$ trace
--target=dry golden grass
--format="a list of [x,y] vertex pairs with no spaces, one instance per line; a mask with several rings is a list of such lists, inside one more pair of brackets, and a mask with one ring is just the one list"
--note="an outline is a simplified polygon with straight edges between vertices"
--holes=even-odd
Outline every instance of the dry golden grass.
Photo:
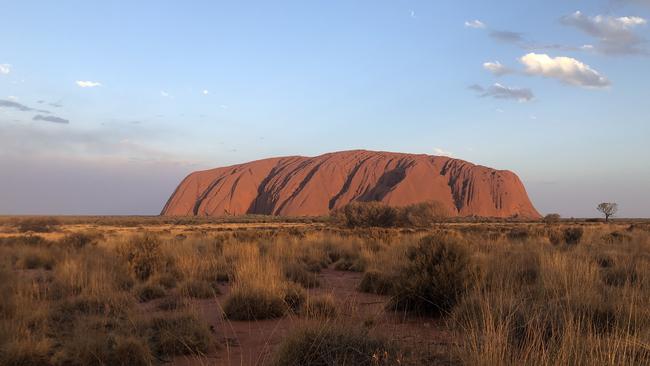
[[[185,354],[200,362],[208,355],[222,352],[196,303],[220,298],[226,322],[288,317],[304,319],[306,323],[280,343],[274,360],[278,364],[295,364],[316,358],[323,364],[358,361],[362,364],[447,364],[554,365],[650,365],[650,228],[647,223],[523,223],[452,223],[417,229],[347,229],[319,222],[265,223],[174,222],[165,220],[95,221],[62,218],[45,225],[54,233],[19,232],[18,221],[4,220],[0,245],[0,365],[159,364]],[[364,273],[356,285],[348,289],[381,294],[388,314],[396,303],[404,320],[419,315],[443,320],[439,327],[451,335],[443,358],[413,358],[414,346],[384,330],[380,338],[368,329],[381,329],[381,324],[349,315],[357,310],[342,307],[338,293],[323,293],[320,272],[326,269]]]

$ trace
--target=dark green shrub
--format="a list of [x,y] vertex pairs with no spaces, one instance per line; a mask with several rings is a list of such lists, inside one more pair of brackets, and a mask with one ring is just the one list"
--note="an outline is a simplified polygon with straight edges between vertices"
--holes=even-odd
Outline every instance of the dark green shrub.
[[395,279],[387,275],[382,272],[375,270],[370,270],[365,272],[359,285],[357,290],[364,292],[382,295],[391,294],[394,290],[394,283]]
[[309,325],[294,331],[282,341],[275,353],[271,364],[278,366],[298,365],[325,366],[353,365],[357,366],[386,365],[398,365],[402,364],[399,350],[387,341],[370,335],[365,329],[350,328],[337,325]]
[[138,236],[134,236],[124,245],[119,248],[120,253],[124,256],[129,264],[130,268],[137,278],[143,281],[148,279],[162,264],[160,248],[160,241],[158,237],[150,234],[146,234]]
[[547,224],[552,224],[557,223],[561,220],[561,216],[559,214],[555,213],[550,213],[552,214],[548,214],[543,218],[543,222]]
[[64,247],[78,250],[92,244],[96,244],[97,237],[87,233],[76,232],[74,233],[68,234],[59,240],[59,244]]
[[224,313],[228,319],[235,320],[259,320],[276,318],[281,317],[285,314],[288,308],[284,298],[284,294],[277,296],[271,292],[263,291],[259,291],[252,289],[235,290],[228,296],[223,306]]
[[394,208],[379,202],[352,202],[334,214],[340,218],[343,224],[349,227],[390,227],[398,225],[398,211]]
[[212,339],[207,323],[190,314],[181,314],[168,315],[156,317],[150,322],[151,338],[151,343],[156,354],[167,356],[194,354],[205,354],[209,349]]
[[399,209],[399,219],[401,226],[409,226],[424,227],[429,226],[435,223],[443,221],[450,216],[449,210],[445,205],[438,201],[431,201],[427,202],[417,203]]
[[574,245],[579,244],[580,241],[583,235],[583,229],[580,227],[570,227],[565,229],[564,228],[563,234],[565,243],[568,245]]
[[433,315],[445,315],[451,310],[466,291],[466,286],[471,275],[468,252],[455,240],[447,236],[432,236],[425,237],[414,247],[410,248],[407,254],[407,263],[396,280],[395,293],[389,304],[390,309],[412,311],[419,313]]

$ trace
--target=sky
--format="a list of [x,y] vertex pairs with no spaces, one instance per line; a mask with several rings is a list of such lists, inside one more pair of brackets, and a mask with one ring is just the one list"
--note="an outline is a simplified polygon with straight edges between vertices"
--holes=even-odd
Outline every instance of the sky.
[[21,1],[3,2],[0,29],[0,214],[158,214],[178,183],[192,171],[283,155],[314,156],[333,151],[361,149],[447,155],[518,174],[538,211],[572,217],[597,217],[596,205],[604,200],[618,202],[621,217],[650,217],[650,0],[410,1],[406,0],[252,1]]

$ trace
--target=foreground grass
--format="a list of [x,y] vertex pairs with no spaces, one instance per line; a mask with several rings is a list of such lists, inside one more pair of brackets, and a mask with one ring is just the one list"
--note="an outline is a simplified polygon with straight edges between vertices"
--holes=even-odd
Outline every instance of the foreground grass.
[[[179,356],[201,359],[220,352],[217,339],[195,304],[220,296],[226,321],[256,321],[296,316],[306,322],[282,341],[272,359],[276,365],[403,364],[426,364],[637,365],[650,364],[650,228],[645,224],[505,224],[439,225],[425,229],[343,229],[331,226],[307,229],[239,230],[220,232],[187,231],[186,235],[147,232],[146,227],[138,234],[106,231],[65,234],[55,241],[42,239],[31,221],[28,234],[18,233],[0,240],[0,364],[7,365],[147,365],[163,363]],[[326,268],[363,273],[356,290],[385,295],[386,313],[397,312],[403,317],[437,318],[452,335],[442,357],[430,358],[377,324],[350,316],[335,293],[310,297],[309,293],[322,286],[318,273]],[[43,230],[64,230],[65,223],[48,220]],[[228,295],[221,295],[221,288],[228,288]]]

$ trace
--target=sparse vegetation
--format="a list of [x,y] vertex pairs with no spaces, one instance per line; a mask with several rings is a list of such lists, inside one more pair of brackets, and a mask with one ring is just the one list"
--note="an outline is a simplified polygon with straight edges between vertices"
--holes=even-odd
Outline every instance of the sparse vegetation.
[[417,245],[409,249],[407,256],[407,261],[395,284],[395,293],[391,300],[390,306],[394,309],[433,315],[446,315],[460,299],[466,289],[470,279],[469,255],[466,249],[449,236],[439,235],[431,235],[421,239]]
[[[587,222],[488,223],[444,224],[414,228],[351,228],[320,224],[271,230],[220,228],[199,230],[195,227],[157,228],[126,225],[124,231],[94,226],[66,227],[65,218],[54,232],[20,234],[14,225],[0,240],[0,364],[15,365],[148,365],[164,363],[181,354],[199,363],[209,363],[205,357],[224,357],[234,349],[249,352],[247,341],[227,351],[215,345],[221,339],[238,343],[225,327],[241,327],[271,337],[279,335],[244,322],[267,319],[269,329],[288,326],[289,336],[269,346],[273,360],[259,358],[261,363],[406,365],[429,364],[650,364],[650,269],[650,230],[646,230],[647,223],[614,221],[609,225]],[[442,337],[434,350],[421,346],[432,329]]]

